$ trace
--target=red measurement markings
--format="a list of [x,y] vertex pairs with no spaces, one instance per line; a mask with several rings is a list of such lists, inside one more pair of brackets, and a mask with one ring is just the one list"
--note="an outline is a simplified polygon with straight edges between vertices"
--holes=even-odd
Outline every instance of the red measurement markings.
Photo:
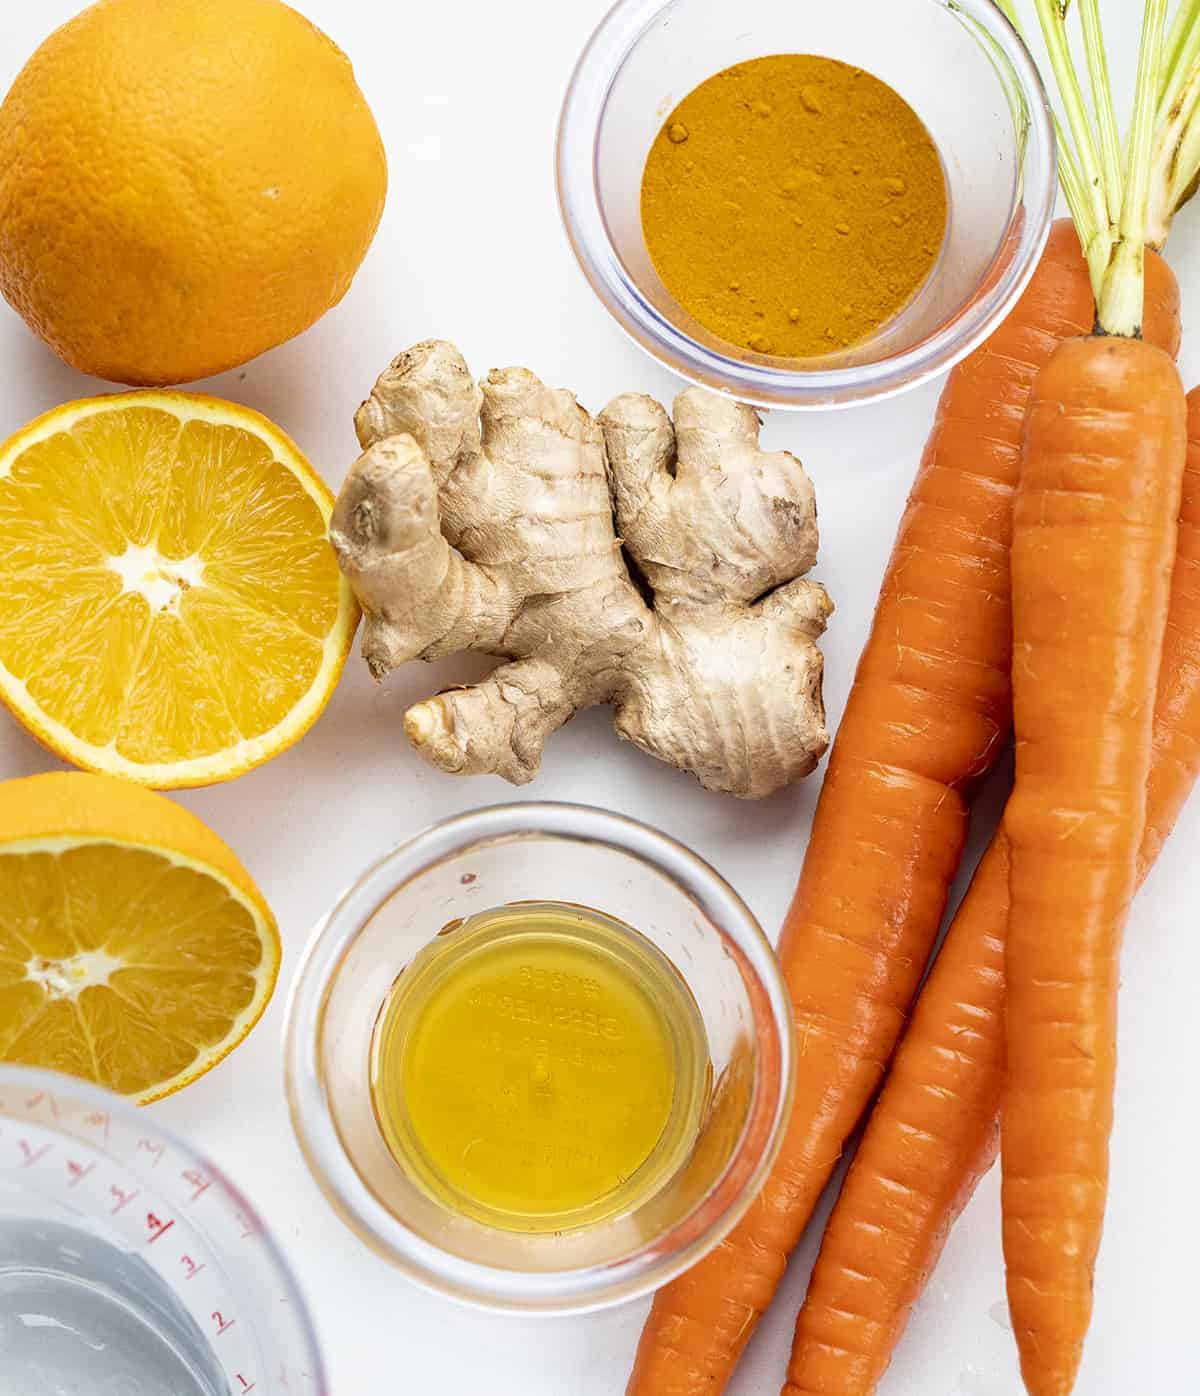
[[17,1146],[22,1158],[22,1167],[31,1167],[43,1158],[50,1150],[52,1146],[48,1143],[35,1150],[28,1140],[22,1138],[17,1140]]
[[163,1144],[147,1138],[138,1139],[137,1150],[141,1152],[145,1152],[150,1154],[154,1157],[153,1168],[157,1167],[165,1151],[165,1147]]
[[212,1320],[216,1326],[216,1335],[219,1336],[227,1331],[236,1324],[236,1319],[226,1319],[220,1311],[214,1311],[211,1315]]
[[179,1258],[185,1272],[184,1279],[189,1280],[206,1268],[203,1263],[197,1263],[188,1255],[184,1254]]
[[211,1180],[197,1170],[185,1170],[182,1174],[184,1181],[188,1183],[192,1189],[191,1201],[195,1203],[211,1187]]
[[106,1142],[108,1138],[110,1119],[108,1112],[94,1111],[84,1116],[84,1122],[88,1127],[101,1130]]
[[174,1219],[161,1220],[154,1212],[147,1212],[146,1217],[146,1223],[150,1236],[147,1244],[153,1244],[169,1231],[174,1225]]
[[117,1200],[110,1213],[114,1216],[121,1211],[139,1195],[136,1190],[129,1192],[123,1189],[119,1185],[111,1184],[109,1190],[111,1195]]
[[249,1392],[255,1389],[256,1383],[249,1381],[240,1373],[236,1373],[235,1378],[239,1384],[239,1391],[243,1393]]
[[260,1228],[256,1220],[239,1211],[234,1215],[240,1228],[240,1239],[247,1239],[259,1234]]
[[65,1164],[69,1177],[68,1187],[74,1187],[94,1170],[96,1164],[92,1163],[84,1165],[73,1159],[68,1159]]
[[34,1111],[44,1104],[48,1107],[49,1111],[53,1118],[57,1119],[59,1114],[57,1101],[55,1097],[45,1092],[39,1092],[25,1100],[25,1108],[30,1111]]

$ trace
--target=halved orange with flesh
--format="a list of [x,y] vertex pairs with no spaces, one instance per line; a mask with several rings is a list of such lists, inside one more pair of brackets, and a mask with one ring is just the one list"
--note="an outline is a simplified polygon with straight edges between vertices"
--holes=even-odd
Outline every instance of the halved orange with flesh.
[[0,1060],[55,1069],[99,1083],[144,1103],[171,1093],[205,1073],[232,1050],[259,1020],[273,992],[280,963],[280,940],[271,912],[246,870],[220,838],[188,810],[129,782],[82,773],[55,773],[0,783]]
[[295,742],[319,716],[341,675],[359,614],[326,538],[333,497],[293,443],[266,419],[243,406],[190,393],[137,392],[70,403],[37,420],[0,447],[0,698],[41,741],[75,765],[165,789],[225,781],[267,760]]

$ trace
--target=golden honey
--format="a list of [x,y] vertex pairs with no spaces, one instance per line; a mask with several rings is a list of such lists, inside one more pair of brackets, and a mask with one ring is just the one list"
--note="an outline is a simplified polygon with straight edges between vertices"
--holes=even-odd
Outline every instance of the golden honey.
[[451,926],[408,965],[382,1007],[373,1039],[371,1089],[378,1124],[396,1161],[432,1196],[459,1213],[502,1229],[541,1233],[592,1224],[632,1210],[666,1182],[689,1157],[704,1109],[710,1076],[707,1043],[698,1008],[681,976],[656,947],[629,926],[586,908],[538,901],[493,909]]

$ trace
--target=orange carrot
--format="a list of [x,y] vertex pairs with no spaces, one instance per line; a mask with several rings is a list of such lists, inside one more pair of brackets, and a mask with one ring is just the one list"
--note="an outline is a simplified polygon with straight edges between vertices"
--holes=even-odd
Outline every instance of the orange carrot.
[[[1115,141],[1094,136],[1078,93],[1063,9],[1053,0],[1038,0],[1038,11],[1068,114],[1082,178],[1073,190],[1081,241],[1109,250],[1094,259],[1098,330],[1094,337],[1064,342],[1038,377],[1028,414],[1012,543],[1013,687],[1016,775],[1003,822],[1010,847],[1010,910],[1005,959],[1007,1073],[1001,1134],[1003,1235],[1009,1305],[1029,1396],[1070,1396],[1091,1316],[1093,1276],[1105,1211],[1114,1082],[1119,948],[1133,891],[1144,828],[1156,690],[1166,622],[1186,448],[1186,399],[1172,358],[1139,337],[1153,126],[1163,60],[1167,0],[1146,0],[1133,121],[1119,178],[1096,153]],[[1101,118],[1110,107],[1103,64],[1092,64]]]
[[[1000,830],[985,855],[930,974],[832,1214],[797,1324],[785,1396],[873,1396],[914,1306],[937,1262],[950,1228],[997,1154],[1004,1069],[1004,951],[1009,905],[1008,841]],[[1147,820],[1139,857],[1139,883],[1149,873],[1200,772],[1200,389],[1189,396],[1189,442],[1167,627],[1155,706],[1153,757],[1147,791]]]
[[1155,690],[1163,641],[1186,443],[1184,394],[1172,359],[1142,340],[1100,337],[1065,343],[1040,375],[1030,410],[1022,475],[1015,506],[1013,550],[1015,786],[1004,817],[1011,857],[1009,929],[1006,946],[1008,1076],[1002,1133],[1004,1237],[1010,1307],[1030,1396],[1065,1396],[1073,1388],[1091,1310],[1092,1275],[1104,1215],[1114,1079],[1119,942],[1135,885],[1137,853],[1143,836]]
[[[963,848],[969,790],[1002,750],[1010,721],[1010,624],[1008,546],[1024,416],[1034,378],[1061,339],[1090,330],[1095,310],[1076,234],[1066,221],[1055,225],[1039,269],[1012,315],[990,340],[951,374],[901,526],[822,791],[801,879],[784,931],[780,954],[792,991],[801,1056],[797,1096],[789,1129],[772,1177],[744,1220],[714,1253],[656,1295],[628,1386],[629,1396],[710,1396],[721,1391],[774,1291],[840,1152],[881,1078],[928,957]],[[1146,321],[1162,344],[1178,349],[1178,291],[1166,265],[1155,257],[1148,266]]]

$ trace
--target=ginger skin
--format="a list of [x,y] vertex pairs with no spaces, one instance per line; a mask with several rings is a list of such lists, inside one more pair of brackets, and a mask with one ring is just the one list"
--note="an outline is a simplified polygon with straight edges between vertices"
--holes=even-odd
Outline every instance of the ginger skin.
[[[833,608],[823,586],[801,579],[816,559],[817,533],[812,486],[794,456],[760,451],[754,410],[691,387],[676,398],[674,425],[658,402],[634,393],[618,397],[595,421],[566,390],[549,389],[525,368],[494,371],[478,386],[452,344],[428,340],[396,358],[355,418],[363,454],[350,471],[333,515],[331,542],[365,613],[363,655],[377,680],[401,663],[475,649],[505,660],[485,681],[420,702],[405,715],[406,735],[422,757],[448,773],[494,773],[521,785],[537,774],[546,738],[582,707],[611,702],[619,735],[697,778],[708,788],[750,798],[764,796],[812,770],[829,743],[821,697],[822,659],[816,643]],[[640,572],[652,605],[630,576],[626,554]]]

